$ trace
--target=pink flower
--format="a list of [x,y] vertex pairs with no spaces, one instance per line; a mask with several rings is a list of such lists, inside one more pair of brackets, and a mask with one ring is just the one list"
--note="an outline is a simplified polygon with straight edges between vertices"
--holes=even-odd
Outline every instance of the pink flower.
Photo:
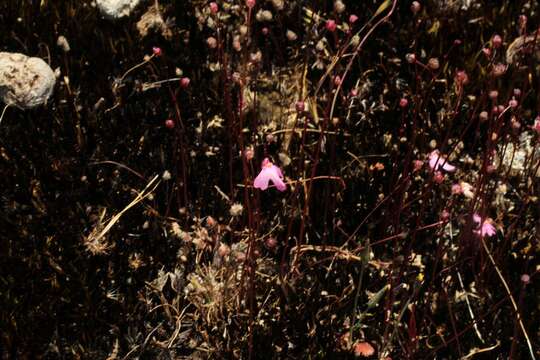
[[337,26],[335,20],[330,19],[326,22],[325,26],[328,31],[333,32],[336,30]]
[[450,172],[456,171],[456,167],[448,163],[446,159],[442,156],[440,154],[438,150],[435,150],[430,153],[429,158],[429,164],[430,168],[436,171],[442,168],[444,170]]
[[267,158],[265,158],[262,163],[262,169],[258,176],[254,179],[254,187],[262,190],[266,190],[270,180],[274,184],[279,191],[286,191],[286,186],[282,179],[283,177],[281,170],[276,166]]
[[484,221],[479,214],[475,213],[474,215],[473,213],[473,221],[477,224],[474,233],[482,237],[486,236],[490,237],[496,234],[496,229],[491,218],[486,218]]

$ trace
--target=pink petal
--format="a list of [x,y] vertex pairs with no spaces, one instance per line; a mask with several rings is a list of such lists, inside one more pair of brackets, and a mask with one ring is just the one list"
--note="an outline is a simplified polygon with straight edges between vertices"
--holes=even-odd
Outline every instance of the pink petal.
[[456,167],[452,165],[447,162],[445,163],[443,164],[445,165],[442,165],[443,170],[450,172],[451,172],[455,171]]
[[481,222],[481,217],[476,213],[474,214],[473,215],[473,221],[479,225],[480,225],[482,221]]
[[269,168],[270,179],[279,191],[285,191],[286,187],[285,183],[282,180],[282,175],[280,169],[275,166],[271,167],[273,168]]
[[257,177],[255,178],[254,183],[254,187],[262,190],[266,190],[268,188],[268,184],[271,177],[271,174],[268,168],[263,168]]
[[483,237],[484,235],[491,236],[492,236],[496,234],[496,230],[494,226],[490,223],[486,221],[482,226],[482,230],[481,230]]
[[278,167],[274,165],[273,164],[273,169],[274,167],[277,173],[280,178],[283,178],[283,175],[279,167]]
[[269,185],[269,180],[273,183],[279,191],[286,191],[286,184],[282,180],[282,174],[279,168],[273,165],[269,167],[264,167],[254,181],[254,187],[263,190],[263,191],[267,189]]
[[429,165],[431,169],[435,169],[436,166],[439,158],[440,157],[437,151],[433,151],[429,156]]

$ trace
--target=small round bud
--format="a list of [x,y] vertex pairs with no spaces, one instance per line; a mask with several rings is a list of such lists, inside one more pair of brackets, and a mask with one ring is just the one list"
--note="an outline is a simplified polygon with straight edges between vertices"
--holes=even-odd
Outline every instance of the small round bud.
[[521,93],[521,89],[517,88],[514,88],[513,91],[514,96],[519,97],[520,97],[522,92]]
[[215,2],[211,2],[209,5],[211,13],[214,14],[216,14],[218,12],[219,8],[217,3]]
[[154,56],[158,57],[162,55],[162,51],[160,47],[154,47],[152,48],[153,54]]
[[301,112],[305,111],[305,103],[302,101],[297,101],[296,104],[296,110],[297,112]]
[[212,37],[208,37],[206,40],[207,46],[211,49],[215,49],[217,46],[217,42],[216,38]]
[[520,278],[522,282],[526,285],[530,283],[530,276],[528,274],[524,274],[520,276],[522,277]]
[[326,30],[328,30],[330,32],[334,32],[336,30],[337,26],[335,20],[330,19],[326,21],[325,26]]
[[358,16],[354,14],[351,14],[349,17],[349,23],[352,24],[354,24],[357,20],[358,22]]
[[500,63],[498,63],[493,66],[493,75],[496,77],[498,77],[503,76],[507,69],[507,65]]
[[456,81],[459,86],[463,86],[467,84],[469,80],[468,76],[466,72],[462,70],[460,70],[456,72]]
[[341,77],[338,75],[337,75],[333,78],[333,82],[334,86],[339,87],[341,85],[342,81]]
[[509,106],[513,109],[517,108],[518,105],[518,101],[515,99],[511,99],[509,102]]
[[501,47],[502,43],[502,39],[500,35],[496,34],[492,37],[492,43],[493,47],[497,49]]
[[488,95],[491,100],[496,100],[498,96],[498,91],[494,90],[490,91]]
[[431,70],[435,70],[439,69],[440,64],[438,59],[436,58],[430,58],[428,62],[428,66]]
[[442,184],[440,183],[444,182],[445,176],[442,172],[438,171],[434,173],[434,181],[439,184]]
[[483,48],[482,51],[485,56],[489,58],[491,56],[492,52],[490,48]]
[[291,30],[287,30],[286,35],[287,39],[292,42],[293,41],[297,40],[297,38],[298,38],[296,33]]
[[460,184],[453,184],[451,188],[451,190],[452,194],[457,195],[458,195],[464,192]]
[[504,111],[505,107],[502,105],[498,105],[498,112],[501,113]]
[[275,140],[276,140],[274,135],[270,133],[268,134],[267,134],[265,138],[267,143],[270,143],[268,144],[275,142]]
[[246,0],[246,4],[248,8],[252,9],[256,4],[256,0]]
[[415,172],[420,170],[423,167],[424,163],[423,161],[417,159],[416,161],[415,159],[413,163],[414,169]]
[[182,77],[180,80],[180,84],[181,88],[185,89],[189,87],[190,83],[190,79],[187,77]]
[[174,120],[171,119],[167,119],[165,122],[165,126],[169,129],[173,129],[175,127],[175,123]]
[[269,30],[268,27],[263,27],[261,31],[263,35],[267,36],[269,34]]
[[223,243],[221,243],[218,249],[218,253],[220,257],[225,257],[229,255],[230,253],[230,247],[227,245]]
[[519,16],[519,23],[520,29],[524,30],[527,24],[528,19],[527,16],[522,14],[522,15]]
[[421,4],[417,1],[413,1],[410,8],[413,14],[417,14],[421,9]]
[[265,245],[268,249],[272,249],[276,248],[276,247],[278,243],[276,239],[277,238],[271,237],[267,237],[265,241]]
[[408,100],[405,98],[401,98],[399,102],[399,106],[402,108],[406,108],[408,105]]
[[414,64],[416,61],[416,55],[413,53],[410,53],[406,54],[406,61],[410,64]]
[[479,120],[482,122],[484,122],[488,120],[489,116],[488,117],[488,112],[486,111],[482,111],[479,115]]
[[344,12],[346,8],[345,4],[340,0],[336,0],[334,3],[334,9],[336,12],[336,13],[340,14]]
[[534,125],[532,127],[537,133],[538,134],[540,135],[540,116],[537,116],[535,120]]
[[357,88],[353,88],[352,90],[351,88],[350,95],[351,97],[355,97],[358,96],[358,90]]
[[212,228],[216,226],[217,225],[217,221],[211,216],[208,216],[206,219],[206,226],[210,228]]
[[441,220],[446,222],[447,221],[450,219],[450,214],[445,208],[441,213],[440,218]]
[[246,160],[250,161],[251,160],[254,158],[254,153],[253,149],[249,148],[244,151],[244,155],[246,159]]

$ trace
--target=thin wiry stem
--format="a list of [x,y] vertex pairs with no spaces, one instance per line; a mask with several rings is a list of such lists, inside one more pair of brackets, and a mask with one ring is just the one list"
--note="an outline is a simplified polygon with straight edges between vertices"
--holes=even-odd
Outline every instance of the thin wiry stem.
[[483,246],[488,256],[490,261],[494,267],[505,289],[513,307],[516,314],[517,320],[519,324],[527,343],[531,359],[536,360],[532,346],[528,335],[524,325],[522,321],[521,316],[516,303],[513,297],[509,287],[494,259],[482,236],[481,241]]

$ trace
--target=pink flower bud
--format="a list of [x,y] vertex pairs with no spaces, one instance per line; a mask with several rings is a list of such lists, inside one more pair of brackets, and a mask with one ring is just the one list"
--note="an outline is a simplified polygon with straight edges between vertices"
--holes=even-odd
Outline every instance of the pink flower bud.
[[303,101],[300,101],[296,102],[296,111],[299,112],[303,112],[305,109],[305,103]]
[[456,72],[456,76],[455,77],[456,81],[459,86],[463,86],[467,84],[469,80],[468,76],[466,72],[462,70],[460,70]]
[[216,14],[218,12],[219,8],[217,3],[215,2],[211,2],[209,5],[210,9],[212,14]]
[[434,181],[439,184],[440,184],[444,181],[445,177],[445,175],[441,172],[440,171],[436,171],[434,175]]
[[518,104],[518,101],[514,99],[511,99],[509,102],[509,106],[513,109],[517,108]]
[[162,51],[161,48],[157,47],[153,47],[152,49],[154,56],[158,57],[162,55]]
[[333,78],[333,82],[336,87],[340,86],[342,81],[339,75],[337,75]]
[[485,56],[489,58],[490,57],[492,53],[490,48],[483,48],[482,51],[483,52]]
[[265,241],[265,246],[269,249],[273,249],[277,246],[278,242],[277,242],[276,238],[272,237],[267,237]]
[[165,126],[169,129],[173,129],[175,127],[175,123],[174,120],[171,119],[167,119],[165,122]]
[[463,190],[460,184],[453,184],[451,188],[451,193],[457,195],[463,193]]
[[268,35],[269,31],[268,27],[263,27],[262,30],[263,35],[266,35],[264,36]]
[[246,0],[246,4],[248,8],[252,9],[256,4],[256,0]]
[[519,97],[521,96],[521,89],[517,88],[514,88],[513,91],[514,96]]
[[217,46],[217,42],[216,38],[212,37],[208,37],[206,40],[207,46],[211,49],[215,49]]
[[329,21],[328,19],[325,25],[326,30],[328,30],[330,32],[334,32],[336,30],[337,26],[335,20],[330,19]]
[[180,84],[181,88],[185,89],[189,87],[190,83],[190,79],[187,77],[182,77],[180,80]]
[[500,35],[497,34],[493,36],[492,40],[492,44],[495,49],[500,48],[502,44],[502,39]]
[[405,98],[401,98],[399,104],[400,107],[402,108],[406,108],[408,105],[408,100]]
[[540,135],[540,116],[537,116],[534,123],[533,128],[537,133],[538,134]]
[[498,95],[498,91],[494,90],[493,90],[491,91],[490,91],[488,95],[491,100],[493,100],[497,99]]
[[413,14],[417,14],[421,9],[421,4],[417,1],[413,1],[410,8],[413,13]]
[[450,218],[450,214],[446,209],[442,211],[440,217],[442,221],[448,221]]
[[358,19],[358,16],[354,14],[351,14],[349,17],[349,22],[350,24],[354,24]]
[[416,55],[413,53],[410,53],[406,54],[406,59],[409,64],[414,64],[416,61]]
[[424,162],[420,160],[414,160],[413,164],[414,168],[414,170],[415,172],[420,170],[423,166]]
[[350,95],[351,97],[355,97],[358,96],[358,89],[354,88],[352,90],[351,88]]
[[525,284],[529,284],[530,282],[530,276],[527,274],[523,274],[520,279],[521,279],[521,281]]
[[524,30],[526,27],[528,19],[526,15],[520,15],[519,18],[519,25],[521,30]]

